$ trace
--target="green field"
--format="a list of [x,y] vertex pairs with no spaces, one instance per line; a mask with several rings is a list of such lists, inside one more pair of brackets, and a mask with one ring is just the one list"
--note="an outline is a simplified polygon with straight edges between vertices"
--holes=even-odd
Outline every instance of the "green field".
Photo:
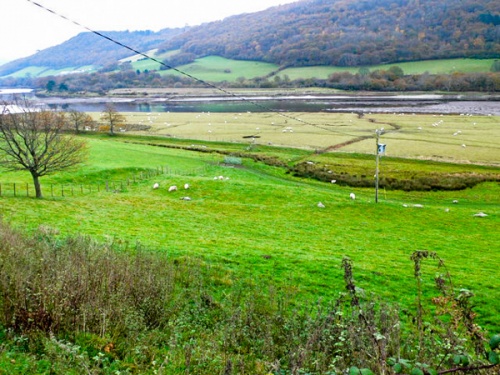
[[[489,72],[492,65],[495,59],[485,59],[481,60],[473,59],[445,59],[441,60],[437,60],[406,62],[369,66],[365,67],[370,71],[381,70],[387,70],[393,66],[397,66],[401,68],[405,74],[422,74],[426,73],[433,74],[450,74],[456,72],[470,73]],[[315,78],[326,79],[331,73],[348,72],[354,74],[359,72],[360,67],[343,68],[339,67],[328,67],[321,66],[317,67],[289,68],[279,72],[279,75],[282,79],[286,74],[291,80],[302,78]]]
[[[341,152],[374,154],[375,146],[373,135],[376,129],[386,129],[381,142],[387,144],[386,156],[477,164],[500,165],[500,119],[496,116],[422,115],[368,114],[361,117],[353,113],[246,113],[213,113],[209,112],[195,113],[170,113],[160,112],[152,114],[136,112],[127,114],[127,134],[144,135],[213,141],[293,147],[309,151],[322,150],[335,146],[337,151]],[[349,144],[354,138],[359,140]]]
[[[299,300],[332,299],[343,287],[340,263],[344,256],[351,257],[355,265],[355,276],[361,288],[408,307],[414,302],[415,291],[410,254],[417,250],[435,251],[445,262],[453,277],[455,287],[474,290],[479,323],[498,332],[500,285],[497,277],[500,210],[499,183],[485,183],[468,190],[445,192],[419,192],[381,191],[379,204],[374,204],[374,189],[357,189],[292,177],[281,169],[244,159],[241,168],[223,166],[224,156],[216,153],[199,152],[137,144],[142,140],[161,145],[169,140],[158,131],[159,138],[126,137],[89,137],[90,159],[76,171],[45,177],[42,181],[46,198],[39,200],[19,194],[15,197],[7,193],[7,182],[29,183],[29,175],[20,173],[2,173],[3,195],[0,199],[3,220],[17,227],[32,230],[42,225],[57,228],[60,236],[82,233],[106,241],[142,246],[174,257],[193,256],[213,267],[222,269],[227,278],[250,278],[257,282],[286,285],[296,290]],[[239,143],[213,143],[202,133],[199,137],[206,141],[174,141],[189,145],[246,152],[250,149],[286,160],[312,160],[332,163],[334,168],[336,161],[327,154],[314,155],[310,148],[280,148]],[[498,143],[494,138],[499,133],[490,129],[491,137],[476,135],[474,139],[479,150],[482,144],[490,148],[487,153],[473,152],[474,160],[498,165]],[[321,145],[327,146],[373,129],[377,124],[361,119],[352,128]],[[170,131],[177,129],[179,137],[193,137],[195,129],[184,130],[193,119],[182,118],[193,114],[175,114]],[[396,152],[396,145],[410,137],[430,145],[436,135],[431,133],[423,137],[414,129],[398,139],[387,137],[388,146]],[[446,159],[460,158],[461,147],[450,144],[453,136],[448,134],[453,127],[445,131],[447,142],[436,142],[432,152],[442,143]],[[237,120],[253,129],[271,116],[243,114]],[[58,192],[62,183],[75,186],[76,194],[63,196],[50,194],[50,184],[54,184]],[[159,176],[130,180],[143,170],[165,168]],[[313,145],[326,136],[318,128],[319,137],[304,124],[303,136],[310,134]],[[433,266],[425,269],[425,285],[430,286],[436,270]],[[496,119],[481,117],[475,126],[488,128]],[[101,184],[100,190],[78,192],[78,186]],[[415,157],[416,147],[404,147],[405,157]],[[277,137],[274,142],[290,146],[299,146],[288,139],[279,142]],[[351,118],[346,114],[335,119],[343,123]],[[167,192],[171,184],[179,187],[178,192]],[[483,218],[473,217],[479,211],[489,215]],[[160,190],[151,189],[154,182],[160,183]],[[390,120],[381,115],[375,118],[382,122]],[[419,119],[424,124],[431,120],[425,116]],[[105,192],[105,180],[113,188]],[[356,193],[356,201],[349,198],[350,192]],[[190,185],[189,191],[181,188],[186,182]],[[418,168],[410,163],[403,168]],[[444,164],[440,168],[454,170]],[[401,126],[411,126],[400,120]],[[190,201],[180,200],[189,195]],[[317,207],[321,201],[326,208]]]
[[[180,71],[190,74],[202,80],[213,82],[234,82],[240,79],[251,79],[275,74],[281,78],[286,76],[292,80],[313,78],[322,79],[327,79],[330,74],[340,72],[349,72],[353,74],[357,73],[361,67],[341,67],[321,66],[288,68],[281,71],[276,64],[254,61],[232,60],[217,56],[207,56],[196,60],[192,63],[176,67]],[[405,74],[450,74],[456,72],[470,73],[489,72],[495,59],[444,59],[425,61],[407,62],[370,66],[365,67],[371,71],[378,70],[386,70],[393,66],[399,66]],[[93,71],[95,67],[88,66],[84,67],[71,67],[55,70],[44,67],[29,67],[9,75],[15,77],[23,77],[27,75],[34,77],[42,77],[84,70]],[[171,74],[178,75],[182,73],[171,70],[159,71],[160,63],[137,55],[119,61],[131,61],[133,69],[142,71],[146,70],[153,71],[157,70],[162,75]],[[155,50],[147,52],[157,60],[162,61],[174,51],[155,56]]]
[[[179,70],[194,76],[202,80],[216,82],[220,82],[227,81],[232,82],[242,77],[248,79],[265,76],[278,69],[278,65],[254,61],[245,61],[231,60],[216,56],[209,56],[198,59],[193,63],[176,67]],[[164,75],[169,74],[179,75],[180,73],[167,70],[160,73]]]

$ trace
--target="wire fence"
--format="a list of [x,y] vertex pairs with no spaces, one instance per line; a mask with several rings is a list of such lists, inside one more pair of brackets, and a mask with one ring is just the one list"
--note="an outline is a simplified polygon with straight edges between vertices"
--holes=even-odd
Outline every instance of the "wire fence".
[[[142,170],[132,174],[126,178],[122,179],[106,179],[101,181],[89,183],[61,183],[41,184],[41,188],[42,192],[45,197],[66,197],[87,195],[94,193],[107,192],[116,193],[125,191],[130,186],[137,185],[160,175],[175,176],[182,176],[197,175],[207,171],[207,166],[203,167],[186,170],[174,169],[168,166],[162,166],[155,169]],[[36,192],[33,182],[0,182],[0,197],[36,197]]]

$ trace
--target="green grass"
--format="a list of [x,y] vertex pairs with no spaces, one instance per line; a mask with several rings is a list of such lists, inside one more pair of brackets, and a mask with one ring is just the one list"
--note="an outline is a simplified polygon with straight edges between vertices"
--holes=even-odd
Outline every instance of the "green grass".
[[[497,275],[499,265],[496,252],[500,238],[498,230],[500,222],[499,185],[491,183],[481,185],[473,189],[456,192],[405,193],[400,191],[382,192],[380,204],[374,204],[373,189],[353,189],[288,177],[279,170],[250,161],[244,161],[244,168],[227,168],[217,164],[224,157],[210,154],[124,143],[122,137],[105,139],[89,139],[91,153],[89,161],[72,175],[65,174],[44,178],[41,183],[66,182],[73,176],[78,181],[97,182],[109,177],[122,178],[138,169],[170,164],[178,171],[132,184],[119,193],[101,191],[72,197],[37,199],[22,197],[1,197],[2,218],[15,226],[32,230],[41,225],[57,228],[62,236],[79,233],[90,235],[102,241],[116,241],[133,245],[138,242],[150,249],[176,257],[188,255],[201,258],[205,263],[224,269],[227,274],[295,287],[303,299],[331,298],[343,289],[340,263],[343,256],[351,256],[355,265],[355,276],[360,287],[409,307],[414,300],[415,292],[410,255],[416,250],[436,251],[445,261],[453,277],[457,288],[469,288],[475,292],[480,323],[498,330],[500,287]],[[180,187],[186,183],[191,185],[190,190],[168,193],[167,187],[174,184]],[[425,282],[430,283],[435,271],[433,266],[426,269]],[[480,211],[486,212],[490,216],[478,219],[472,215]],[[2,180],[12,181],[15,175],[2,174]],[[352,190],[358,196],[354,202],[348,198]],[[161,189],[152,190],[153,182],[160,182]],[[191,196],[191,201],[180,200],[181,196]],[[316,206],[320,201],[326,205],[324,210]],[[286,154],[293,156],[293,150],[284,150]],[[213,180],[221,175],[230,179]],[[423,208],[412,207],[423,203]],[[455,198],[460,204],[451,204]]]
[[[476,59],[444,59],[442,60],[434,60],[396,63],[371,66],[366,66],[370,71],[381,70],[387,70],[393,66],[399,66],[405,74],[422,74],[426,73],[435,74],[450,74],[455,72],[472,73],[489,72],[492,65],[495,59],[484,59],[480,60]],[[327,79],[332,73],[349,72],[353,74],[359,72],[360,67],[335,67],[319,66],[317,67],[289,68],[282,71],[278,74],[282,79],[286,74],[290,79],[311,78]]]
[[[326,149],[337,145],[336,151],[341,152],[375,154],[375,129],[385,128],[386,133],[382,135],[381,142],[387,144],[386,156],[478,164],[500,165],[500,129],[499,116],[420,115],[368,114],[360,118],[352,113],[266,113],[206,113],[171,113],[159,112],[154,114],[140,113],[127,113],[127,124],[147,126],[146,130],[129,130],[129,134],[144,135],[213,141],[266,145],[293,147],[309,151]],[[253,142],[251,138],[245,138],[253,135],[257,137]],[[353,139],[358,141],[349,144]]]
[[[217,56],[208,56],[196,60],[192,63],[176,67],[180,70],[203,80],[214,82],[234,82],[241,78],[250,79],[258,77],[263,77],[278,71],[278,65],[256,61],[233,60]],[[436,74],[450,74],[456,72],[470,73],[489,72],[495,59],[445,59],[439,60],[419,61],[367,66],[370,71],[381,69],[386,70],[393,66],[398,66],[403,69],[405,74],[421,74],[425,73]],[[315,66],[309,67],[288,68],[278,72],[278,76],[282,78],[286,75],[292,80],[314,78],[327,79],[330,74],[338,72],[349,72],[354,74],[359,71],[360,67],[346,67]],[[28,74],[34,77],[41,77],[85,69],[94,69],[94,67],[70,67],[57,70],[53,70],[46,67],[27,67],[8,76],[23,77]],[[142,71],[147,70],[151,71],[160,69],[160,64],[152,60],[143,58],[143,56],[136,55],[119,61],[131,61],[134,69]],[[174,51],[169,51],[154,58],[162,60],[169,57]],[[171,70],[159,71],[160,74],[181,74]],[[149,51],[151,56],[155,56],[155,50]]]
[[79,73],[84,72],[89,73],[95,71],[95,67],[91,65],[76,67],[70,67],[59,69],[52,69],[45,67],[28,67],[6,76],[4,77],[13,77],[18,78],[27,76],[36,77],[44,77],[63,74],[74,73]]
[[[278,66],[274,64],[252,61],[245,61],[231,60],[216,56],[210,56],[198,59],[193,63],[176,67],[180,70],[203,80],[216,82],[229,81],[235,81],[241,77],[250,79],[267,75],[276,70]],[[170,70],[159,72],[162,74],[172,74],[176,75],[181,74]]]

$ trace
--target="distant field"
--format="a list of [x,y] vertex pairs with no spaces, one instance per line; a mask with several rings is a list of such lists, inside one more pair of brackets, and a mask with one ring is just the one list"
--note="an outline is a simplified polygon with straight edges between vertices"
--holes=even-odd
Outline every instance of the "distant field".
[[[219,113],[201,112],[203,113],[127,113],[128,133],[134,134],[239,143],[283,146],[300,148],[306,150],[320,150],[337,145],[336,152],[352,152],[373,154],[375,149],[374,134],[376,129],[384,128],[386,132],[382,137],[382,142],[387,144],[387,155],[397,157],[495,165],[500,166],[500,119],[496,116],[420,115],[368,114],[360,118],[357,114],[344,113]],[[144,130],[134,130],[133,125],[140,125]]]
[[[239,78],[243,78],[250,79],[267,75],[276,70],[279,66],[272,64],[254,61],[245,61],[231,60],[216,56],[211,56],[199,59],[192,63],[177,67],[180,70],[203,80],[216,82],[229,81],[235,81]],[[180,73],[167,70],[160,73],[163,74],[172,74],[176,75]]]
[[[291,80],[312,78],[325,79],[331,74],[337,72],[344,72],[357,73],[360,67],[336,67],[322,66],[291,68],[278,71],[279,67],[273,64],[255,61],[245,61],[228,59],[217,56],[208,56],[197,60],[193,63],[177,67],[177,69],[192,75],[200,79],[212,82],[234,82],[241,78],[250,79],[266,76],[274,72],[281,78],[288,76]],[[371,66],[366,67],[371,71],[379,69],[388,69],[392,66],[398,66],[402,68],[405,74],[421,74],[425,73],[436,74],[449,74],[455,72],[473,73],[478,72],[489,72],[495,59],[478,60],[474,59],[451,59],[449,60],[440,60],[409,62]],[[52,70],[45,67],[31,67],[23,69],[10,75],[14,77],[23,77],[28,74],[34,77],[39,77],[83,70],[91,71],[96,67],[89,66],[85,67],[71,67],[58,70]],[[147,70],[152,71],[157,70],[161,75],[172,74],[177,75],[181,73],[171,70],[159,71],[160,65],[159,63],[139,55],[135,55],[120,61],[131,61],[133,69],[142,71]],[[161,62],[173,52],[173,50],[155,57],[154,50],[149,53]]]
[[[489,72],[492,65],[495,59],[486,59],[482,60],[470,59],[452,59],[448,60],[434,60],[428,61],[406,62],[365,67],[372,71],[379,69],[386,70],[393,66],[399,66],[405,74],[422,74],[427,72],[431,74],[449,74],[455,72],[473,73],[484,72]],[[331,73],[344,72],[357,73],[360,68],[355,66],[354,68],[328,67],[320,66],[316,67],[290,68],[282,71],[278,74],[282,79],[286,74],[290,79],[309,78],[315,78],[326,79]]]
[[34,77],[46,77],[48,76],[65,74],[87,72],[91,72],[95,70],[94,66],[89,65],[89,66],[76,67],[72,67],[56,70],[45,67],[29,67],[16,72],[7,76],[15,77],[17,78],[29,76]]

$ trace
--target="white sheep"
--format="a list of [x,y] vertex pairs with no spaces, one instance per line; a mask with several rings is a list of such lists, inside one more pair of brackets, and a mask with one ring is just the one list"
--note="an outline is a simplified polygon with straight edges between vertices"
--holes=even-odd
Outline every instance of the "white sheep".
[[191,201],[191,198],[187,196],[183,197],[181,197],[180,200]]
[[177,186],[173,185],[174,186],[170,186],[168,190],[169,192],[173,192],[178,190]]
[[350,193],[350,197],[353,201],[354,199],[355,201],[356,197],[354,193]]
[[186,190],[190,188],[190,186],[187,182],[185,185],[184,183],[184,189],[186,189]]
[[317,205],[317,207],[321,208],[325,208],[325,205],[321,202],[320,201]]
[[153,186],[153,189],[158,189],[159,187],[159,183],[155,183]]
[[475,217],[487,217],[488,215],[482,212],[480,212],[473,215]]

